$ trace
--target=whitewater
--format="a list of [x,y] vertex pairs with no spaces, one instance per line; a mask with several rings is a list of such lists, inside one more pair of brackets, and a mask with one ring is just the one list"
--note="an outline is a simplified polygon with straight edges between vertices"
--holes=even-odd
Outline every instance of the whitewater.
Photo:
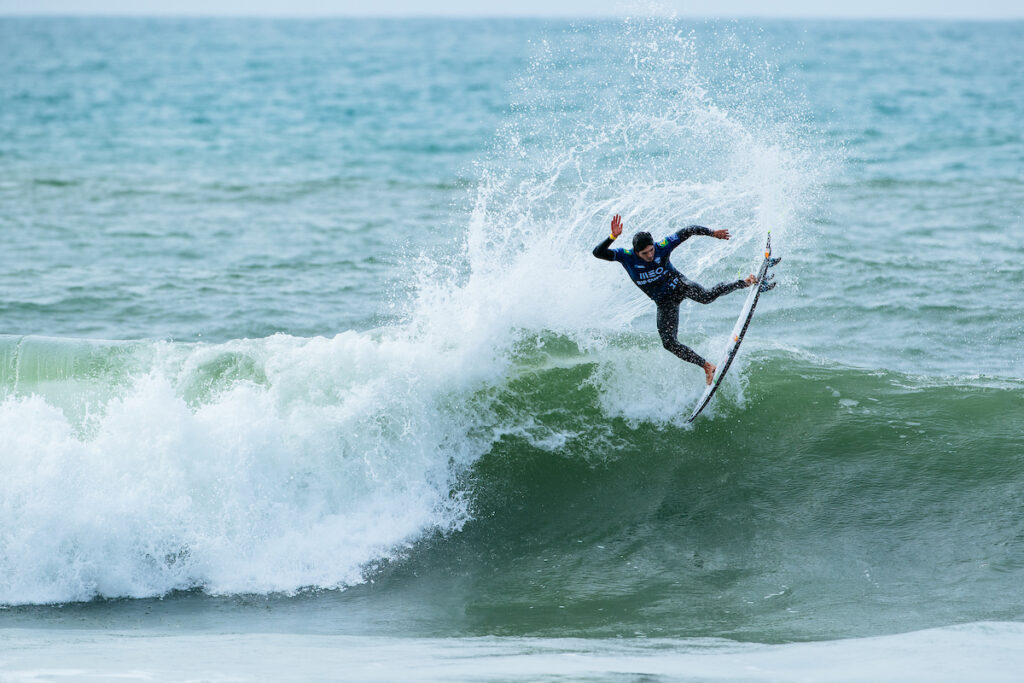
[[[587,677],[862,680],[1010,680],[1021,616],[1024,359],[1019,308],[1022,166],[1019,24],[773,22],[723,23],[641,18],[610,22],[371,20],[332,22],[3,18],[1,197],[6,246],[0,270],[0,661],[15,679],[68,674],[180,676],[196,652],[195,675],[308,679],[342,668],[359,678]],[[702,373],[665,353],[654,329],[653,307],[616,266],[591,257],[613,214],[657,237],[691,223],[730,229],[731,241],[691,239],[673,255],[677,268],[707,286],[753,268],[768,230],[782,263],[727,381],[701,421],[683,423],[702,389]],[[705,356],[718,357],[742,300],[726,297],[710,306],[683,304],[680,338]],[[104,660],[105,649],[133,638],[120,664]]]
[[[686,72],[695,58],[693,41],[669,23],[626,29],[638,67],[607,82],[631,103],[625,111],[619,98],[590,112],[586,121],[608,121],[599,128],[537,113],[537,103],[518,103],[482,173],[460,257],[417,264],[412,300],[398,321],[373,330],[344,332],[330,338],[273,337],[216,344],[120,343],[13,337],[3,343],[6,398],[1,416],[9,474],[3,493],[7,517],[3,604],[68,602],[101,597],[150,597],[199,586],[213,594],[282,592],[347,586],[363,581],[366,566],[399,555],[427,531],[458,531],[469,517],[469,491],[457,482],[505,432],[529,431],[535,415],[495,416],[491,398],[515,373],[515,350],[540,335],[562,335],[593,355],[606,346],[592,313],[620,295],[618,273],[595,273],[586,248],[618,206],[630,226],[669,226],[687,219],[731,225],[738,239],[706,249],[690,272],[699,273],[745,248],[769,228],[783,242],[801,197],[798,154],[758,138],[711,101],[698,77]],[[671,421],[695,396],[683,367],[640,394],[630,385],[638,367],[614,367],[600,382],[608,414]],[[552,57],[539,56],[518,87],[525,97],[544,92]],[[538,136],[554,120],[569,136],[524,149],[521,139]],[[614,166],[600,161],[621,140],[634,140]],[[633,292],[624,316],[637,317],[645,306]],[[556,445],[568,435],[541,428],[541,439]],[[690,149],[700,135],[699,152],[656,157],[673,148]],[[605,329],[622,329],[622,318]]]

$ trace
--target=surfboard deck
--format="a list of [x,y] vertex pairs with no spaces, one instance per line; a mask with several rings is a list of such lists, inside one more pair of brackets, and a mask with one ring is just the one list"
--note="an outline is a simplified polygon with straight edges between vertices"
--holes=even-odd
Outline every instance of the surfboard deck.
[[738,351],[751,320],[769,269],[772,265],[770,232],[765,247],[764,258],[757,273],[758,284],[752,286],[732,332],[727,349],[716,369],[716,374],[712,382],[705,390],[686,423],[692,423],[701,413],[709,403],[723,380]]

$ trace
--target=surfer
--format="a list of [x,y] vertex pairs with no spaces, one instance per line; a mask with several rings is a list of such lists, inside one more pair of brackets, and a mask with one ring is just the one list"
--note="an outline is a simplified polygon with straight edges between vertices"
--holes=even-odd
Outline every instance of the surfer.
[[[599,259],[621,263],[633,281],[657,305],[657,326],[664,348],[683,360],[702,367],[705,372],[708,386],[712,383],[716,367],[691,349],[678,341],[679,306],[686,298],[706,305],[723,295],[757,283],[757,276],[751,274],[746,278],[717,284],[709,290],[683,276],[671,263],[669,257],[673,250],[690,237],[698,234],[725,240],[731,239],[728,230],[714,230],[696,225],[687,226],[655,243],[649,232],[638,232],[632,238],[632,249],[609,249],[610,245],[622,234],[622,218],[617,213],[611,221],[611,233],[592,252]],[[766,280],[764,289],[770,288]]]

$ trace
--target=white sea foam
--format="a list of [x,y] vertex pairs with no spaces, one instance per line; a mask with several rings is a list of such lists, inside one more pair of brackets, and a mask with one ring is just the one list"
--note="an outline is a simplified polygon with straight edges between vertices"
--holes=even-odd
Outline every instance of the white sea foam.
[[[590,352],[607,351],[606,332],[633,328],[654,336],[653,305],[625,277],[620,267],[593,259],[589,250],[606,235],[611,217],[620,212],[627,228],[616,246],[628,248],[631,234],[642,229],[659,236],[692,223],[731,230],[731,241],[696,238],[676,251],[675,263],[690,277],[709,285],[755,270],[768,231],[779,254],[808,240],[802,224],[829,169],[828,156],[808,149],[797,122],[770,109],[776,85],[753,66],[744,46],[735,45],[731,72],[743,75],[743,99],[715,95],[725,86],[708,83],[699,73],[706,49],[667,20],[627,21],[625,41],[609,36],[608,45],[622,45],[620,69],[578,76],[563,65],[573,62],[548,43],[522,80],[517,115],[508,123],[478,195],[466,245],[472,269],[468,287],[458,293],[469,305],[492,311],[510,327],[542,328],[566,335]],[[602,354],[598,373],[601,406],[608,414],[628,419],[682,422],[703,386],[700,369],[674,362],[658,345],[618,357]],[[715,361],[722,355],[741,298],[731,307],[725,298],[715,306],[682,305],[680,326],[685,342]],[[596,97],[592,109],[584,113],[557,106],[558,84],[585,77]],[[722,392],[742,401],[742,356]],[[778,296],[788,282],[784,269],[780,274]]]
[[[494,155],[483,164],[472,217],[453,267],[437,263],[420,270],[404,322],[384,329],[305,340],[283,336],[210,345],[142,344],[119,350],[116,362],[43,370],[28,378],[18,372],[40,340],[22,343],[6,358],[17,370],[5,378],[0,426],[0,604],[69,602],[99,596],[151,596],[198,585],[213,593],[292,591],[307,586],[343,586],[362,581],[368,565],[397,555],[428,531],[459,529],[469,514],[459,478],[501,433],[530,432],[530,415],[499,426],[482,396],[503,384],[521,333],[551,332],[567,336],[600,361],[597,383],[604,412],[632,420],[676,420],[700,392],[694,368],[675,362],[657,345],[614,357],[605,340],[642,318],[640,328],[653,337],[652,305],[626,281],[618,266],[598,261],[589,254],[615,212],[624,215],[628,234],[643,229],[662,234],[692,221],[733,230],[731,242],[709,240],[686,252],[686,272],[695,277],[725,279],[752,261],[768,228],[779,242],[790,240],[809,182],[802,151],[788,144],[784,128],[749,124],[756,117],[724,108],[694,69],[698,50],[668,21],[628,26],[621,65],[590,84],[597,95],[592,111],[563,111],[556,106],[563,79],[577,77],[557,65],[566,55],[541,55],[524,78],[517,113],[498,137]],[[93,348],[69,350],[57,342],[43,356],[103,353]],[[557,449],[559,437],[539,436],[537,444]]]
[[[0,549],[0,603],[33,603],[88,599],[93,596],[147,596],[201,584],[214,593],[288,591],[304,586],[336,586],[360,581],[365,563],[389,556],[429,528],[456,529],[465,519],[464,501],[454,490],[453,476],[481,451],[467,431],[466,416],[444,404],[448,395],[464,396],[464,383],[481,377],[470,369],[452,367],[453,358],[394,336],[346,333],[331,339],[302,340],[282,336],[215,347],[164,346],[148,372],[77,425],[41,394],[8,397],[0,407],[0,458],[5,475],[0,481],[0,511],[3,534]],[[203,357],[230,352],[256,359],[266,379],[229,381],[191,404],[181,395]]]
[[344,677],[368,681],[418,680],[429,681],[473,680],[593,679],[653,677],[682,681],[826,681],[830,682],[881,681],[1018,681],[1024,662],[1024,630],[1019,623],[980,623],[870,638],[765,645],[714,638],[671,639],[475,638],[428,638],[238,633],[195,635],[56,630],[9,630],[2,638],[8,649],[0,658],[2,680],[23,681],[58,678],[131,679],[153,681],[192,679],[235,681],[262,680],[299,680]]

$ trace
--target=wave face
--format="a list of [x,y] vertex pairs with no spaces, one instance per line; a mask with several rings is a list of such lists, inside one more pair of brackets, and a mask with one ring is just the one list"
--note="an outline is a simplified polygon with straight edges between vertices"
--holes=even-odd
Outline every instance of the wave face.
[[[434,602],[436,590],[467,606],[455,627],[470,632],[563,633],[566,615],[589,634],[718,635],[771,639],[872,632],[881,621],[902,631],[962,619],[1011,618],[1024,606],[1012,597],[1024,564],[1019,497],[1024,471],[1018,436],[1024,428],[1024,384],[967,378],[938,379],[848,368],[785,351],[761,349],[726,384],[707,418],[686,426],[682,420],[700,388],[671,370],[654,379],[647,371],[665,351],[629,336],[612,338],[603,352],[585,351],[563,335],[520,340],[500,374],[488,374],[381,333],[308,340],[282,337],[220,345],[113,344],[2,337],[4,403],[0,404],[4,546],[0,600],[9,605],[87,600],[96,596],[154,596],[197,587],[214,594],[293,592],[303,587],[349,587],[368,579],[411,602]],[[646,400],[664,411],[651,417]]]
[[[711,635],[772,641],[908,630],[973,619],[1019,619],[1024,603],[1015,590],[1024,569],[1024,534],[1019,495],[1024,479],[1024,452],[1019,441],[1024,423],[1024,385],[1018,380],[997,382],[968,378],[929,378],[843,367],[783,351],[756,351],[714,406],[714,416],[687,429],[676,418],[661,423],[638,420],[622,387],[635,379],[636,370],[616,371],[598,362],[555,369],[514,382],[503,400],[540,424],[504,437],[474,469],[474,522],[459,534],[413,560],[411,575],[474,576],[467,623],[479,631],[561,633],[567,622],[591,635]],[[569,413],[560,408],[567,399],[575,408]]]

